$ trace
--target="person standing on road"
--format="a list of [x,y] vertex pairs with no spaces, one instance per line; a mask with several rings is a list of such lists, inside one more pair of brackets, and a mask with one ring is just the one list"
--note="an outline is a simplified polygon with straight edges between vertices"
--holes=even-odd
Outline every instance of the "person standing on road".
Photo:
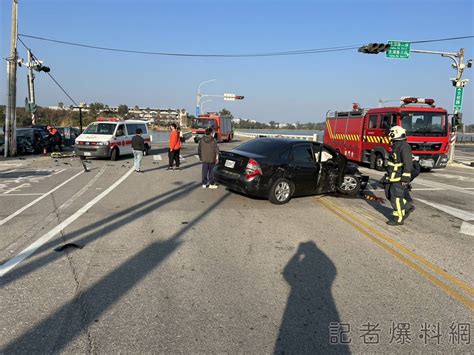
[[57,129],[52,126],[47,126],[49,141],[49,152],[53,152],[56,146],[58,146],[60,152],[62,152],[62,148],[61,143],[62,143],[62,139],[61,135]]
[[141,136],[142,132],[141,128],[137,128],[136,133],[132,139],[132,147],[134,158],[134,168],[136,172],[142,172],[141,169],[141,164],[143,157],[144,151],[146,150],[143,137]]
[[205,136],[199,141],[198,149],[198,153],[200,160],[202,163],[202,187],[205,188],[210,187],[208,188],[214,189],[218,187],[215,183],[213,169],[216,163],[219,152],[217,142],[212,136],[212,128],[208,127],[205,132]]
[[387,164],[387,172],[384,178],[385,186],[385,192],[387,199],[389,199],[392,205],[394,218],[386,223],[391,226],[403,225],[403,222],[414,209],[411,197],[409,193],[408,187],[412,177],[413,164],[412,157],[412,151],[410,146],[406,141],[406,130],[399,126],[393,126],[388,133],[392,141],[391,150]]
[[[179,137],[179,133],[177,129],[177,125],[174,123],[170,126],[171,128],[171,132],[169,138],[169,165],[167,169],[168,170],[173,170],[173,162],[175,162],[176,160],[176,167],[179,171],[179,152],[181,145],[181,143]],[[178,154],[177,161],[176,159],[176,154]]]

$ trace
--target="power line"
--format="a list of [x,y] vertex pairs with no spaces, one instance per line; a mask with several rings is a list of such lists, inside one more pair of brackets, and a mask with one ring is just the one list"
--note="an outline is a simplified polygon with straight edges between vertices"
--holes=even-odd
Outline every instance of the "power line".
[[[239,54],[220,54],[216,53],[212,54],[183,53],[163,52],[145,51],[96,46],[81,43],[65,41],[42,37],[23,34],[19,34],[19,36],[61,44],[86,48],[107,51],[137,54],[183,57],[200,57],[231,58],[254,57],[267,57],[278,56],[299,55],[303,55],[332,52],[345,51],[357,49],[363,45],[344,46],[320,48],[274,52],[253,53]],[[448,41],[464,39],[470,38],[474,38],[474,36],[462,36],[460,37],[453,37],[437,39],[433,39],[414,41],[410,41],[410,43],[422,43]]]
[[[46,74],[50,75],[49,76],[53,81],[62,91],[71,101],[75,106],[79,106],[78,105],[75,100],[71,97],[57,80],[48,72]],[[23,46],[28,50],[30,51],[33,59],[37,61],[39,61],[39,59],[34,55],[29,47],[18,37],[18,39]]]

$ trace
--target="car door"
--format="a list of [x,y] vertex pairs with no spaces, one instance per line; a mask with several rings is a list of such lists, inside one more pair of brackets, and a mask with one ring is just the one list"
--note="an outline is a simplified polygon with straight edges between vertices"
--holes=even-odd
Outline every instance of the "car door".
[[299,143],[293,146],[290,164],[289,167],[292,176],[294,176],[295,188],[295,194],[310,194],[315,192],[316,190],[318,178],[319,166],[315,161],[314,154],[311,143]]
[[317,193],[328,193],[336,191],[336,188],[339,183],[341,172],[344,168],[344,163],[340,159],[341,156],[335,151],[331,148],[325,145],[317,143],[317,148],[314,149],[318,151],[318,158],[317,160],[320,167],[320,171],[317,188]]
[[125,126],[124,124],[118,124],[117,127],[115,134],[115,142],[116,140],[118,147],[119,145],[120,152],[121,154],[125,154],[129,153],[127,150],[126,146],[126,142],[127,138]]

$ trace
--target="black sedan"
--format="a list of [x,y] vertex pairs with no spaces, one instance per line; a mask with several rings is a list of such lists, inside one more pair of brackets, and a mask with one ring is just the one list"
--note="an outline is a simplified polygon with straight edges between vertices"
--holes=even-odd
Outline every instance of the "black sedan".
[[222,151],[214,171],[216,181],[227,188],[244,194],[268,198],[273,204],[283,204],[287,202],[294,196],[300,196],[338,192],[347,195],[355,195],[365,187],[368,181],[368,176],[362,175],[354,164],[348,163],[346,158],[328,146],[321,143],[289,139],[271,138],[259,138],[244,143],[229,151]]

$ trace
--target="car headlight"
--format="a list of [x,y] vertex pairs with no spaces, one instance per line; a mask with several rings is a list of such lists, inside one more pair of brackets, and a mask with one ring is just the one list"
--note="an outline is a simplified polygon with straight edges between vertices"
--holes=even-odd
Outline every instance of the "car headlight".
[[100,146],[107,146],[108,144],[108,142],[97,142],[97,145]]

